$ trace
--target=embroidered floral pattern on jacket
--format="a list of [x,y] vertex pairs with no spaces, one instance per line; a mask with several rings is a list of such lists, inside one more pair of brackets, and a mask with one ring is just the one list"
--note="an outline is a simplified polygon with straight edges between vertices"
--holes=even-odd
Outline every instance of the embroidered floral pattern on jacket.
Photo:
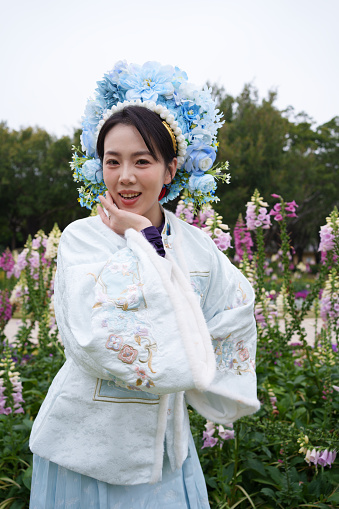
[[138,355],[138,350],[136,350],[132,347],[129,345],[125,344],[120,351],[118,355],[118,359],[127,364],[131,364],[134,362]]
[[250,353],[243,340],[238,341],[231,338],[231,334],[230,334],[224,338],[212,338],[212,342],[216,359],[216,366],[219,371],[223,372],[228,370],[228,371],[238,375],[247,372],[255,374],[255,364],[254,360],[250,358]]
[[229,335],[223,338],[217,337],[219,338],[212,338],[212,344],[213,344],[216,361],[216,365],[217,369],[223,372],[232,368],[233,358],[233,352],[234,346],[232,340],[229,340],[231,333]]
[[247,304],[248,303],[248,299],[247,295],[241,286],[241,284],[239,281],[238,286],[236,292],[234,304],[230,307],[227,309],[231,309],[239,307]]
[[144,369],[140,368],[137,365],[135,368],[138,378],[136,382],[136,386],[139,387],[144,385],[145,387],[150,388],[152,385],[154,388],[155,384],[154,383],[147,374]]
[[116,351],[120,351],[123,345],[123,338],[114,334],[111,334],[108,339],[106,343],[106,348],[109,349]]
[[[147,304],[143,292],[143,284],[139,275],[138,263],[129,249],[125,248],[114,255],[114,259],[108,262],[97,279],[95,290],[95,303],[93,307],[93,318],[99,328],[106,330],[104,344],[110,355],[115,355],[117,360],[125,364],[127,370],[131,366],[129,383],[122,385],[118,378],[115,382],[118,386],[132,390],[139,390],[142,386],[149,388],[155,385],[150,376],[156,372],[152,366],[158,349],[157,343],[152,336],[152,327],[148,319]],[[120,368],[117,364],[118,373]]]

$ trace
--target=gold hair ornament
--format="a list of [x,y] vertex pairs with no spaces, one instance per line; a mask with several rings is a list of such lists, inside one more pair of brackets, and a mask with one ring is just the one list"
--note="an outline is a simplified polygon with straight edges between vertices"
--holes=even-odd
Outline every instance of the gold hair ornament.
[[175,154],[177,153],[177,142],[174,134],[171,128],[166,121],[162,121],[163,125],[165,126],[171,137],[174,150]]

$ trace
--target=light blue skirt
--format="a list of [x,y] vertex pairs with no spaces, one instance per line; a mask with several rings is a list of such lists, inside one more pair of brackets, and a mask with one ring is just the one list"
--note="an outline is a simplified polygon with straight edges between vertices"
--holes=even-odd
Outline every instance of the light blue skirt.
[[143,509],[210,509],[206,486],[199,460],[192,436],[190,435],[188,455],[181,469],[172,472],[167,454],[165,452],[163,468],[162,481],[155,484],[144,484],[123,486],[109,484],[69,470],[36,455],[33,458],[33,471],[30,504],[30,509]]

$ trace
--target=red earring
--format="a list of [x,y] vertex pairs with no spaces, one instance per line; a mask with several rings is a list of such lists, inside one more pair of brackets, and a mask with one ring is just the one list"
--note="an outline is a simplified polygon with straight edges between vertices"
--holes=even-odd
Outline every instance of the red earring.
[[159,201],[160,201],[165,197],[167,190],[165,186],[166,185],[164,185],[159,195],[158,200]]

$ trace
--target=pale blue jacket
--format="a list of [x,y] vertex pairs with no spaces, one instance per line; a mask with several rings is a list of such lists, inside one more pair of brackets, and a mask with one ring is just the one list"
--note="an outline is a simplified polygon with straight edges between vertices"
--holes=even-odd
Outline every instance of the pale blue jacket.
[[202,231],[180,220],[166,210],[166,220],[162,235],[167,257],[162,258],[139,232],[128,230],[122,238],[103,224],[99,216],[79,220],[68,226],[63,233],[59,247],[54,299],[56,319],[65,349],[67,360],[55,378],[33,426],[30,442],[32,452],[72,470],[112,484],[134,484],[160,481],[165,442],[173,470],[180,467],[187,456],[189,424],[186,401],[209,420],[223,424],[229,423],[258,409],[255,368],[256,330],[253,312],[254,294],[251,286],[245,278],[216,247],[213,241]]

